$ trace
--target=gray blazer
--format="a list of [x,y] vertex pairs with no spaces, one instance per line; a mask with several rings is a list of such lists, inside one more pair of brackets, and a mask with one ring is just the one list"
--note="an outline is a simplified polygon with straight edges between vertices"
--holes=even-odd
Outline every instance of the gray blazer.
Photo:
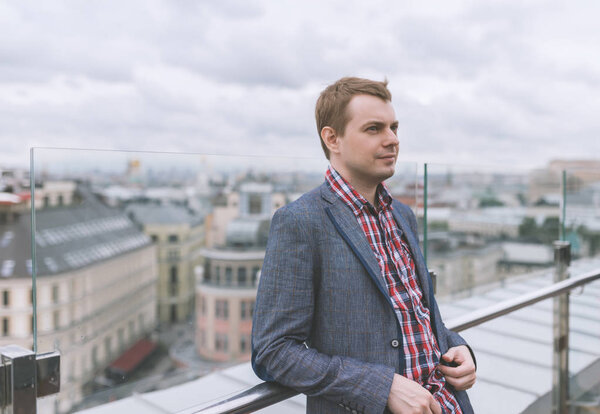
[[[252,337],[252,365],[256,374],[265,381],[275,381],[307,394],[307,413],[379,413],[387,412],[386,405],[394,373],[403,372],[402,336],[378,263],[352,211],[324,184],[278,210],[273,218],[255,306]],[[412,252],[425,304],[430,310],[432,328],[443,354],[451,347],[466,344],[465,340],[444,326],[433,293],[432,285],[417,240],[417,225],[414,213],[405,205],[393,200],[394,217]],[[462,391],[455,394],[465,414],[473,412],[466,392]]]

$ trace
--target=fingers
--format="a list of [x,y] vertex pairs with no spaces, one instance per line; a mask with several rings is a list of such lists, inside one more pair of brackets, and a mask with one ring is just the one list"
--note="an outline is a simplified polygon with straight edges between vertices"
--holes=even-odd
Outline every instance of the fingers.
[[432,401],[430,404],[430,409],[433,414],[442,414],[442,412],[440,404],[432,397]]
[[442,356],[442,359],[447,362],[453,362],[459,365],[455,366],[456,367],[447,366],[440,364],[437,369],[444,375],[448,383],[458,390],[465,390],[471,388],[474,384],[476,380],[475,366],[467,346],[451,347],[447,353]]
[[476,376],[477,375],[473,374],[471,375],[459,378],[446,378],[447,383],[453,386],[455,389],[460,391],[470,389],[474,384],[476,380]]
[[439,365],[438,368],[442,374],[447,377],[459,378],[469,374],[475,371],[474,364],[464,363],[456,367],[452,367],[443,365]]
[[456,368],[441,366],[437,367],[444,375],[448,383],[458,390],[465,390],[471,388],[474,384],[476,380],[476,375],[474,365],[471,369],[467,369],[466,365],[462,365]]

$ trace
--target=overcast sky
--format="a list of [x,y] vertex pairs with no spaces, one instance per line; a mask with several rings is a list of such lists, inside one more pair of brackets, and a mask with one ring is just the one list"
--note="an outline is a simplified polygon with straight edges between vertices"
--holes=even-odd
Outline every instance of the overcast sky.
[[388,80],[400,126],[402,161],[505,165],[508,170],[516,166],[539,166],[554,158],[600,158],[600,1],[360,1],[210,0],[44,1],[0,0],[0,165],[27,165],[30,146],[124,149],[230,154],[321,156],[313,115],[315,99],[325,86],[346,74]]

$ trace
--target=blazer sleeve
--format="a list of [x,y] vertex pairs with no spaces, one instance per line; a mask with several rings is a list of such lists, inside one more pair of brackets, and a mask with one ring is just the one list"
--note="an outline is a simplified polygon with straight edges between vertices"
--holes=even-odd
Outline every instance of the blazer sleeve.
[[382,413],[386,406],[394,374],[394,367],[363,362],[353,358],[324,354],[309,346],[314,307],[315,290],[313,279],[318,277],[319,265],[318,239],[307,229],[306,220],[301,220],[303,212],[291,211],[286,206],[276,212],[272,221],[265,258],[259,284],[253,321],[252,340],[252,365],[256,374],[265,381],[275,381],[308,395],[323,397],[345,407],[368,413]]
[[[472,357],[476,366],[476,360],[474,352],[468,344],[464,338],[457,333],[446,328],[440,313],[438,305],[436,299],[433,302],[433,307],[432,311],[435,312],[435,318],[440,321],[442,326],[445,331],[444,334],[447,339],[449,347],[454,347],[464,345],[468,347]],[[419,239],[418,226],[416,218],[414,213],[407,205],[403,205],[403,214],[408,220],[411,230],[417,239]]]

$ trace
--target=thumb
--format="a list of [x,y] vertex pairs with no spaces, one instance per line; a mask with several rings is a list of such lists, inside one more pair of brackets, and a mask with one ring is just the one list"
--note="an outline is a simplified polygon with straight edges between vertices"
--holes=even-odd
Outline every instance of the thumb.
[[451,348],[447,351],[448,352],[441,357],[445,360],[443,361],[449,362],[453,361],[455,356],[455,349],[453,348]]

